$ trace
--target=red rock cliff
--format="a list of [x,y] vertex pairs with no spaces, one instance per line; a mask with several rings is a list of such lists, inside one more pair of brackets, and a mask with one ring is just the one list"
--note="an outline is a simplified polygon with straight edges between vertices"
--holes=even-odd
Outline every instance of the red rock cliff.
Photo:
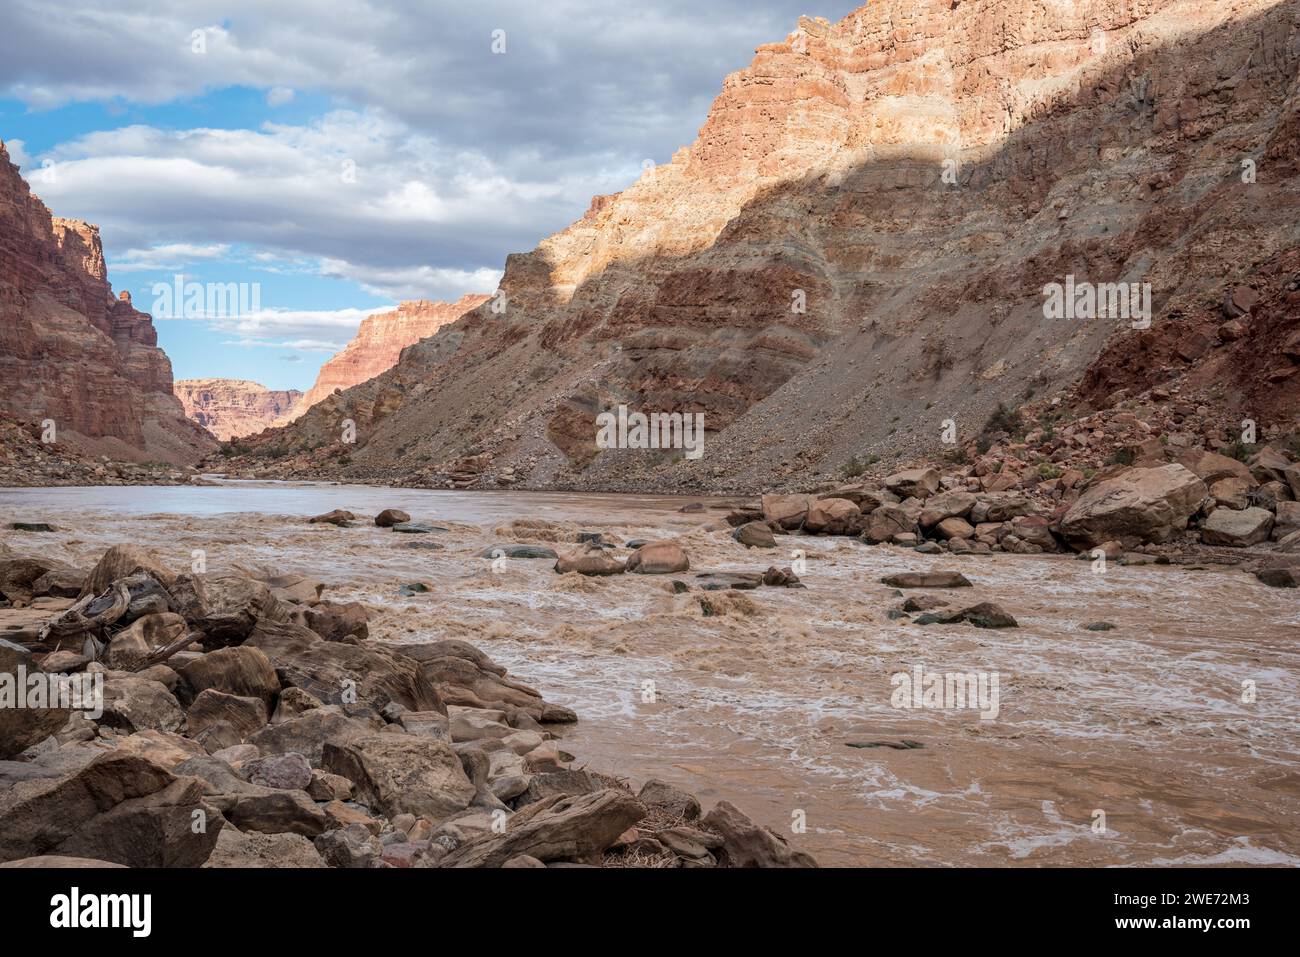
[[108,282],[98,228],[83,222],[52,217],[45,205],[32,193],[0,143],[0,410],[31,424],[53,419],[58,440],[78,449],[121,459],[155,460],[178,464],[192,464],[214,446],[213,439],[186,419],[180,403],[172,393],[171,361],[159,347],[151,316],[134,309],[127,293],[115,298]]
[[344,349],[332,357],[321,367],[316,381],[292,414],[295,418],[338,389],[347,389],[364,382],[391,368],[398,360],[404,348],[428,336],[481,305],[489,298],[485,295],[466,294],[454,303],[419,300],[402,302],[395,309],[372,315],[363,320],[355,336]]

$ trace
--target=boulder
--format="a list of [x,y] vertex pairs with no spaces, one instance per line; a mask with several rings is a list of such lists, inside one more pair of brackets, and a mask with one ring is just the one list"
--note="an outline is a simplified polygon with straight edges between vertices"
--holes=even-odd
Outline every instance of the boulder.
[[603,853],[626,831],[645,816],[645,808],[628,793],[617,789],[605,789],[593,793],[573,796],[554,796],[532,804],[511,819],[504,833],[489,832],[453,850],[442,859],[439,866],[454,868],[481,867],[501,867],[510,859],[523,855],[545,862],[597,863]]
[[1281,539],[1300,529],[1300,502],[1288,501],[1277,502],[1274,527],[1272,534],[1273,539]]
[[816,534],[845,535],[858,533],[862,522],[862,512],[858,505],[848,499],[838,498],[824,498],[811,501],[803,525],[804,530]]
[[328,866],[338,868],[369,868],[380,857],[384,846],[360,823],[353,823],[341,828],[328,831],[315,839],[314,845]]
[[304,756],[296,751],[288,753],[269,755],[248,760],[240,766],[239,773],[242,778],[250,783],[265,787],[286,790],[307,790],[313,779],[313,769]]
[[185,716],[178,701],[164,684],[140,677],[114,674],[105,678],[103,686],[103,714],[98,723],[128,732],[151,730],[174,732],[184,727]]
[[356,515],[348,511],[339,509],[335,509],[328,512],[307,519],[310,524],[331,524],[340,527],[346,527],[351,523],[356,520]]
[[1251,487],[1259,484],[1246,464],[1228,456],[1205,450],[1190,450],[1178,456],[1176,461],[1197,476],[1208,486],[1222,479],[1233,478],[1240,479]]
[[1205,544],[1238,547],[1254,545],[1267,540],[1274,521],[1272,513],[1264,509],[1253,507],[1241,510],[1226,508],[1217,508],[1202,522],[1202,540]]
[[136,665],[154,651],[166,647],[188,633],[188,624],[181,615],[169,611],[155,614],[147,614],[135,620],[129,627],[113,636],[105,650],[101,660],[110,669],[126,670]]
[[412,711],[445,711],[445,706],[438,693],[424,676],[416,662],[403,655],[383,650],[368,644],[364,647],[344,642],[324,641],[312,631],[290,623],[262,621],[257,625],[244,647],[264,652],[285,686],[302,688],[323,702],[368,708],[378,715],[392,701]]
[[376,733],[354,738],[344,743],[325,742],[323,753],[323,769],[348,779],[353,783],[357,800],[389,817],[404,813],[439,821],[468,807],[476,792],[450,743],[428,736]]
[[[54,559],[41,556],[32,557],[11,555],[7,557],[0,552],[0,596],[12,601],[30,602],[33,598],[42,595],[58,594],[62,597],[77,597],[84,586],[84,574],[76,572],[64,563]],[[72,595],[65,595],[69,589],[65,586],[72,580],[64,575],[70,576],[81,575],[82,583]]]
[[597,546],[587,548],[583,552],[563,555],[555,562],[554,571],[559,574],[574,572],[587,576],[607,576],[621,574],[625,571],[624,563]]
[[704,824],[722,837],[721,854],[732,867],[758,868],[777,867],[817,867],[816,861],[811,855],[791,848],[780,835],[755,823],[730,802],[720,801],[703,819]]
[[323,706],[266,727],[250,736],[247,742],[264,755],[295,753],[302,754],[313,768],[321,768],[323,764],[323,750],[326,742],[342,743],[373,732],[375,728],[366,722],[345,716],[336,706]]
[[881,582],[894,588],[944,588],[971,587],[971,583],[961,572],[951,571],[931,571],[927,572],[904,572],[882,577]]
[[[0,861],[12,861],[37,855],[56,854],[111,862],[132,867],[198,867],[210,856],[224,822],[214,808],[203,801],[203,783],[192,777],[180,777],[138,755],[108,752],[63,777],[23,782],[0,794]],[[191,826],[200,811],[208,826],[199,833]]]
[[350,637],[364,639],[369,636],[368,615],[365,606],[358,602],[341,603],[330,601],[320,601],[311,606],[296,608],[289,616],[289,621],[309,629],[328,641],[340,641]]
[[682,789],[657,779],[652,779],[643,786],[637,796],[639,801],[647,807],[659,809],[670,816],[692,821],[699,818],[702,808],[694,795]]
[[412,517],[406,512],[400,509],[389,508],[382,511],[376,516],[374,522],[376,526],[380,527],[389,528],[395,525],[410,522]]
[[176,766],[175,773],[195,776],[203,782],[204,799],[219,811],[224,818],[242,831],[273,834],[290,833],[312,838],[326,829],[328,822],[326,814],[304,791],[266,787],[243,780],[230,765],[219,759],[205,756],[192,758]]
[[491,708],[506,711],[516,707],[536,721],[558,720],[551,712],[553,707],[545,703],[537,691],[508,677],[505,670],[477,648],[464,641],[448,639],[440,641],[401,645],[402,653],[418,663],[423,674],[434,685],[445,704],[476,708]]
[[194,623],[204,634],[204,643],[217,646],[236,645],[245,641],[257,623],[263,620],[286,621],[290,612],[272,593],[268,585],[252,578],[241,576],[221,576],[204,581],[204,617]]
[[935,525],[934,529],[936,537],[944,540],[957,539],[968,539],[974,536],[975,530],[968,522],[961,518],[954,517],[944,519]]
[[917,526],[917,517],[909,510],[900,505],[882,505],[873,511],[867,518],[866,527],[862,535],[864,541],[882,543],[891,541],[895,535],[915,533]]
[[[70,713],[69,709],[53,708],[20,708],[3,705],[0,709],[0,760],[7,760],[59,731],[67,723]],[[24,693],[25,689],[17,680],[21,673],[31,674],[37,671],[30,651],[25,647],[0,638],[0,694],[11,697]]]
[[205,755],[205,750],[200,743],[175,733],[159,730],[149,729],[131,734],[117,741],[117,750],[122,753],[135,754],[169,770],[173,769],[179,764],[191,758]]
[[627,572],[642,574],[669,574],[687,571],[691,565],[684,549],[672,542],[650,542],[635,550],[627,561],[625,568]]
[[273,709],[281,685],[271,661],[261,649],[245,645],[220,649],[208,653],[182,666],[179,670],[181,681],[177,694],[183,702],[193,702],[205,689],[212,689],[229,695],[259,698],[269,710]]
[[776,548],[775,537],[770,528],[763,522],[754,521],[740,526],[732,532],[732,538],[747,547]]
[[291,833],[268,834],[255,832],[244,833],[231,825],[221,829],[213,852],[202,866],[208,868],[323,868],[328,866],[311,841],[302,835]]
[[1256,576],[1263,584],[1277,588],[1300,588],[1300,566],[1289,566],[1283,565],[1263,568],[1256,572]]
[[890,491],[904,499],[908,498],[927,499],[937,493],[940,486],[940,474],[936,469],[925,467],[900,471],[886,478],[885,485]]
[[95,566],[85,581],[79,597],[103,594],[115,581],[143,572],[147,574],[167,589],[173,584],[176,576],[169,571],[156,556],[144,548],[129,544],[121,544],[110,547]]
[[1209,485],[1209,493],[1216,505],[1239,510],[1249,507],[1251,503],[1251,490],[1257,486],[1253,479],[1248,480],[1233,476],[1219,479]]
[[810,496],[801,494],[766,494],[761,497],[761,504],[764,520],[770,523],[774,523],[787,530],[799,529],[805,521],[810,505]]
[[503,558],[527,560],[532,559],[559,559],[557,553],[551,548],[542,546],[523,544],[497,544],[489,547],[480,552],[480,557],[491,559]]
[[949,518],[965,519],[977,503],[975,494],[962,490],[953,490],[932,496],[926,500],[919,518],[919,523],[922,528],[930,528]]
[[1088,489],[1069,509],[1061,521],[1061,534],[1074,548],[1085,549],[1114,539],[1127,543],[1150,542],[1165,542],[1187,527],[1188,520],[1200,507],[1209,492],[1205,483],[1192,472],[1177,463],[1153,468],[1131,468]]

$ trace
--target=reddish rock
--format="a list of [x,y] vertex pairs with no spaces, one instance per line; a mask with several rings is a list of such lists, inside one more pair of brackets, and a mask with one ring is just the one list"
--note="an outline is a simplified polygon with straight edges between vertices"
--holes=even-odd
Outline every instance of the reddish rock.
[[271,390],[258,383],[247,380],[215,378],[176,380],[173,389],[188,417],[222,441],[258,432],[277,423],[293,412],[303,393],[297,390]]
[[171,363],[159,348],[151,316],[133,308],[128,293],[115,297],[109,284],[98,227],[79,221],[54,217],[32,192],[0,143],[0,381],[23,386],[0,389],[0,411],[36,424],[53,419],[58,443],[117,458],[191,464],[216,447],[213,438],[187,419],[173,391]]
[[396,309],[371,315],[363,320],[356,334],[346,347],[323,364],[313,386],[290,413],[290,418],[295,418],[339,389],[345,390],[385,372],[397,362],[404,348],[434,334],[437,330],[486,302],[489,296],[468,294],[453,303],[418,300],[401,302]]

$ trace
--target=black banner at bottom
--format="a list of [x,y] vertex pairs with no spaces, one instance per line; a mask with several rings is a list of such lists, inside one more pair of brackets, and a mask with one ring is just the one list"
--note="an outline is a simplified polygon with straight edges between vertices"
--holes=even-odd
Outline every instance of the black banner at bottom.
[[957,930],[964,924],[981,932],[965,941],[987,940],[986,931],[1045,930],[1064,942],[1101,937],[1186,940],[1195,936],[1228,947],[1257,930],[1276,935],[1293,924],[1298,872],[1289,869],[1107,870],[955,870],[827,869],[814,871],[670,870],[614,870],[566,868],[546,876],[527,870],[238,870],[0,869],[0,894],[11,934],[112,939],[130,944],[193,943],[208,929],[217,941],[240,928],[281,926],[293,944],[373,945],[376,925],[400,917],[452,917],[464,928],[466,917],[518,921],[535,905],[559,922],[552,928],[581,927],[585,933],[605,929],[624,935],[643,921],[701,920],[724,923],[728,934],[751,927],[767,941],[786,922],[808,934],[807,917],[815,913],[819,930],[842,926],[859,936],[878,924]]

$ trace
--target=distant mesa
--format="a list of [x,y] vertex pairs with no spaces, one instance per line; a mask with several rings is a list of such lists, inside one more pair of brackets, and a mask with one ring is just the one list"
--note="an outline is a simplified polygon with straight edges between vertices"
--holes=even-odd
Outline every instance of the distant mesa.
[[258,433],[293,413],[304,394],[298,390],[272,390],[250,380],[215,378],[176,380],[174,390],[189,418],[222,441]]
[[418,300],[401,302],[395,309],[373,314],[364,319],[352,341],[323,365],[315,383],[289,417],[296,418],[338,389],[345,390],[373,378],[389,369],[397,363],[404,348],[434,334],[440,329],[488,301],[489,295],[467,294],[453,303]]

